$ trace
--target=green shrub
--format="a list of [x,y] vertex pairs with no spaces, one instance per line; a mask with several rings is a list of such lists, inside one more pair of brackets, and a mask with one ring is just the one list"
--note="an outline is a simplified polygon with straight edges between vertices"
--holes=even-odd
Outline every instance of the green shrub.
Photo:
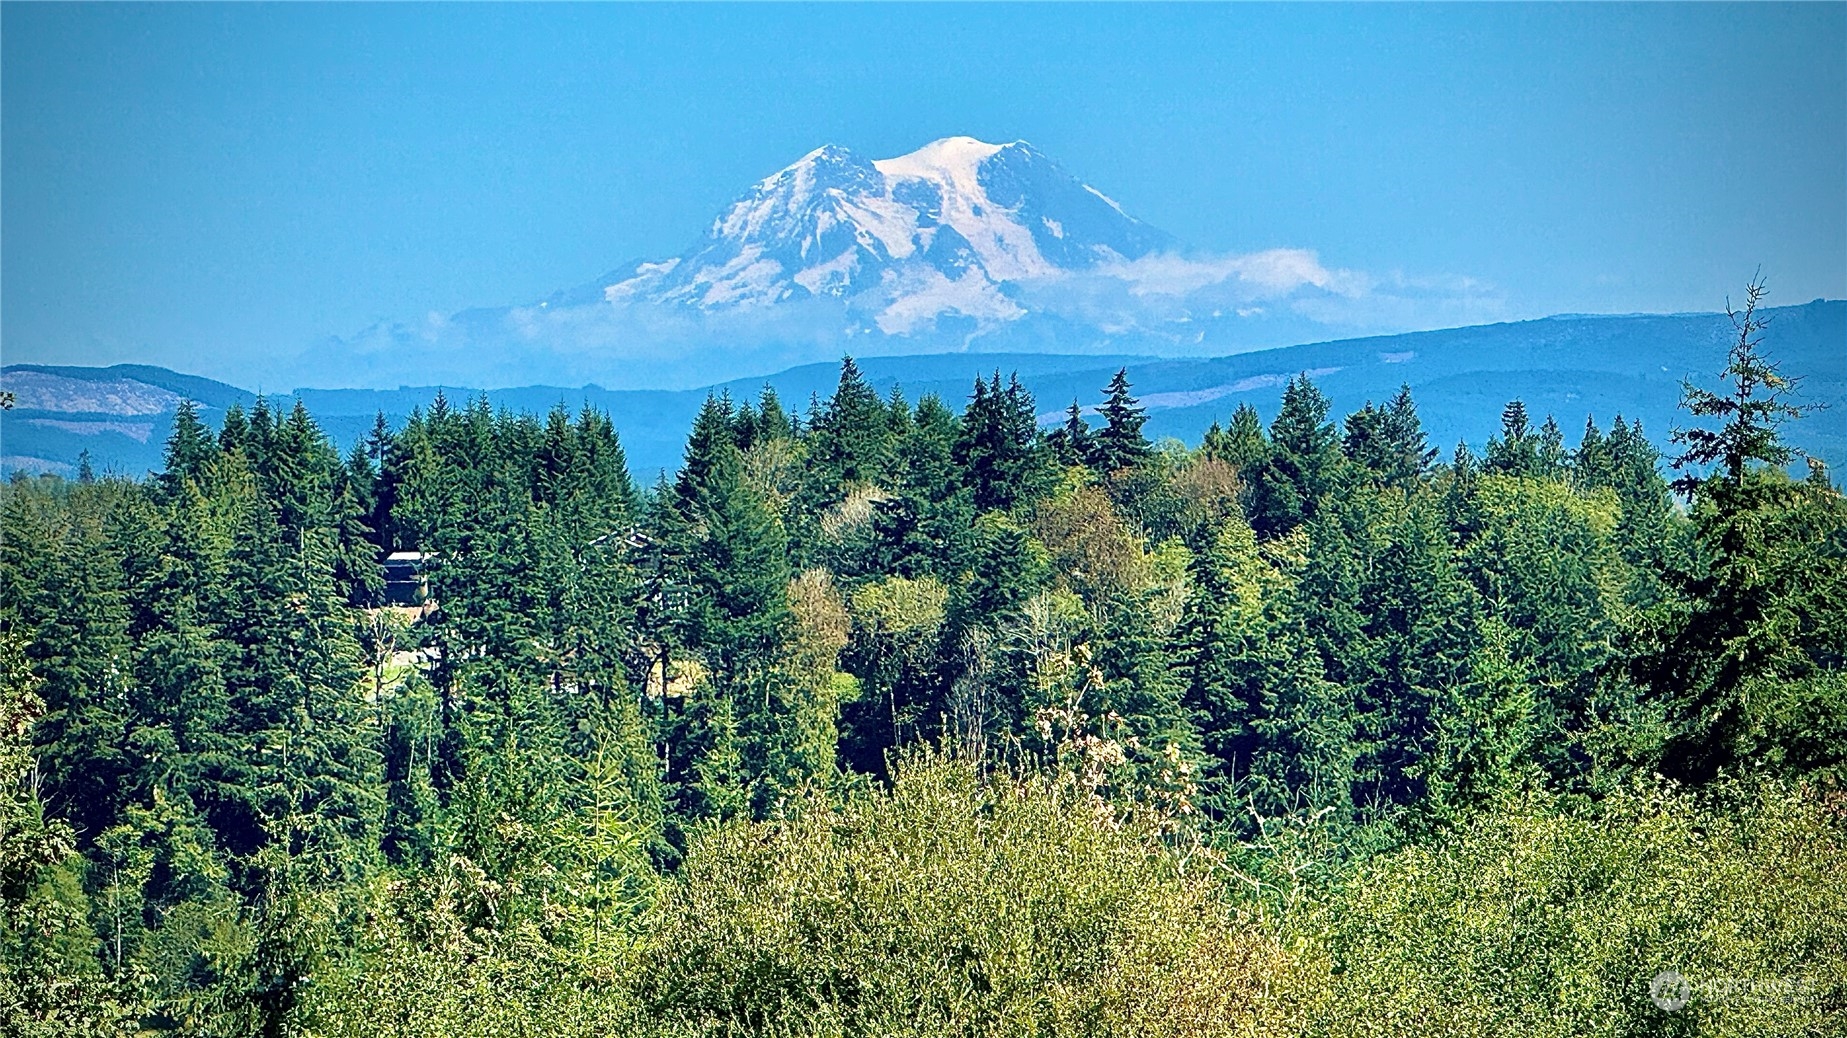
[[[1700,797],[1664,789],[1613,796],[1592,812],[1565,815],[1533,806],[1486,815],[1435,846],[1411,848],[1373,860],[1332,896],[1293,922],[1298,936],[1328,956],[1328,989],[1314,1032],[1335,1035],[1811,1035],[1847,1033],[1847,834],[1840,806],[1812,793],[1769,787]],[[1675,1012],[1664,1011],[1650,999],[1651,979],[1673,970],[1695,985],[1692,1001]]]
[[720,827],[695,842],[681,877],[657,904],[640,973],[642,999],[665,1028],[704,1033],[887,1035],[1201,1035],[1253,1033],[1286,1014],[1273,985],[1287,970],[1280,946],[1225,911],[1211,878],[1191,874],[1161,845],[1153,828],[1125,820],[1067,780],[983,780],[969,764],[915,759],[898,769],[893,792],[865,795],[831,811],[823,804],[784,820]]

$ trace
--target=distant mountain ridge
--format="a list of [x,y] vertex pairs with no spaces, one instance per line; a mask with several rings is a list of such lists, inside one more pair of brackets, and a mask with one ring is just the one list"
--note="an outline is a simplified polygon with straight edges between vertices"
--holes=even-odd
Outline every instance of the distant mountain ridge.
[[[1074,399],[1093,406],[1113,371],[1125,366],[1149,412],[1148,433],[1196,442],[1207,426],[1247,400],[1271,418],[1287,377],[1309,371],[1333,401],[1337,417],[1410,384],[1433,443],[1446,451],[1461,439],[1479,447],[1498,427],[1499,410],[1509,399],[1522,398],[1535,418],[1555,414],[1573,444],[1589,415],[1605,428],[1619,412],[1664,446],[1669,427],[1689,421],[1677,408],[1682,378],[1713,385],[1733,333],[1724,314],[1575,316],[1308,344],[1213,358],[1163,358],[1138,355],[940,354],[859,358],[867,377],[885,394],[900,389],[910,400],[931,392],[959,408],[976,376],[1017,371],[1049,421]],[[208,421],[255,396],[237,387],[152,367],[72,368],[12,364],[3,370],[4,385],[19,394],[18,408],[0,418],[0,468],[70,472],[86,448],[97,468],[136,473],[158,467],[173,407],[184,396],[200,401]],[[687,390],[632,390],[535,386],[485,390],[494,405],[529,412],[589,404],[611,413],[639,479],[676,467],[692,417],[709,391],[753,399],[764,385],[774,385],[787,406],[802,408],[832,392],[839,365],[831,360]],[[1820,301],[1772,310],[1766,350],[1788,373],[1802,378],[1802,399],[1827,408],[1789,427],[1792,443],[1840,469],[1847,464],[1847,301]],[[356,440],[381,410],[396,421],[444,392],[453,400],[475,397],[480,389],[423,387],[382,390],[300,390],[281,396],[299,398],[343,446]]]
[[3,369],[10,377],[19,374],[34,374],[75,382],[99,384],[114,382],[131,382],[158,389],[181,399],[188,399],[210,408],[223,408],[234,402],[247,404],[254,401],[255,393],[204,377],[179,373],[158,366],[138,364],[119,364],[106,367],[94,367],[27,364],[12,364]]

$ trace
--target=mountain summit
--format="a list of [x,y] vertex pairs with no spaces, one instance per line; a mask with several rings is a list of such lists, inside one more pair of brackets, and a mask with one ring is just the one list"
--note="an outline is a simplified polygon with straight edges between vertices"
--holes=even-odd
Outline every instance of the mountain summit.
[[1024,141],[996,144],[956,135],[893,158],[871,159],[838,144],[821,147],[755,184],[724,208],[681,255],[631,264],[531,303],[429,315],[417,322],[381,322],[349,338],[322,343],[301,354],[294,378],[324,385],[597,383],[628,387],[684,386],[837,358],[939,352],[1213,355],[1354,335],[1479,321],[1499,315],[1498,293],[1474,279],[1389,276],[1325,267],[1311,249],[1277,248],[1236,254],[1197,251],[1128,214],[1125,208]]
[[1171,237],[1126,214],[1119,205],[1022,140],[998,146],[968,137],[948,137],[896,158],[869,160],[837,144],[822,147],[760,182],[724,210],[695,245],[680,257],[640,265],[627,277],[603,288],[609,303],[639,301],[685,305],[705,310],[768,305],[815,296],[845,300],[853,316],[888,335],[917,333],[945,315],[960,315],[984,326],[1025,317],[1016,286],[1129,261],[1175,246]]

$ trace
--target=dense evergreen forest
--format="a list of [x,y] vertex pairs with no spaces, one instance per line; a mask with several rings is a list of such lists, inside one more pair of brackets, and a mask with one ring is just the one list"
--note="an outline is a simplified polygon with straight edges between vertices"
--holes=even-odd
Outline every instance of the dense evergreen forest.
[[[1293,380],[1268,427],[1245,405],[1195,447],[1147,441],[1132,387],[1119,374],[1103,406],[1042,432],[1029,394],[997,372],[962,401],[879,399],[848,359],[831,400],[707,400],[673,479],[635,487],[608,417],[591,410],[534,417],[441,400],[397,430],[381,423],[344,458],[303,408],[232,410],[215,432],[183,409],[155,478],[15,478],[4,490],[0,620],[0,1030],[8,1034],[416,1035],[1847,1034],[1847,503],[1817,461],[1797,480],[1777,429],[1801,414],[1747,307],[1728,369],[1689,389],[1680,458],[1662,459],[1636,423],[1588,421],[1577,436],[1511,402],[1484,454],[1427,444],[1409,391],[1339,418],[1306,375]],[[421,552],[427,602],[388,608],[381,559]],[[1671,969],[1686,979],[1685,1005],[1661,1009],[1650,980]]]

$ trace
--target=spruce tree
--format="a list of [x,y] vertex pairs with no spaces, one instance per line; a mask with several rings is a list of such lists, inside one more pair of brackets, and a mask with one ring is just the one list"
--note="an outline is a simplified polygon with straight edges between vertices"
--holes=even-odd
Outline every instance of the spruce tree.
[[878,547],[877,565],[885,571],[912,578],[932,573],[946,577],[952,573],[973,517],[970,492],[962,489],[955,453],[960,427],[955,415],[933,394],[925,394],[915,410],[911,431],[893,446],[897,495],[874,504],[873,528]]
[[1553,416],[1548,415],[1537,437],[1535,474],[1544,479],[1562,479],[1567,473],[1567,456],[1564,448],[1562,431]]
[[209,431],[199,419],[196,405],[190,400],[183,400],[177,409],[173,421],[173,430],[167,442],[164,454],[164,468],[159,484],[164,494],[170,499],[178,494],[181,486],[188,480],[196,482],[202,477],[205,466],[218,455],[219,451]]
[[[1673,460],[1674,469],[1688,473],[1676,482],[1676,488],[1688,494],[1705,489],[1719,507],[1746,507],[1750,502],[1742,497],[1748,477],[1756,465],[1779,467],[1787,465],[1795,454],[1782,438],[1781,427],[1811,410],[1789,402],[1797,385],[1760,351],[1768,321],[1756,314],[1766,288],[1761,280],[1748,284],[1743,311],[1726,309],[1737,333],[1720,377],[1727,385],[1726,392],[1716,392],[1684,382],[1681,406],[1693,417],[1718,420],[1719,430],[1698,427],[1674,428],[1669,438],[1684,451]],[[1700,474],[1706,466],[1718,466],[1714,474],[1731,492],[1731,497],[1719,493],[1720,486]]]
[[694,606],[696,642],[708,651],[720,675],[733,676],[743,673],[755,661],[767,658],[779,642],[786,617],[786,589],[789,575],[782,527],[758,495],[745,484],[734,449],[721,456],[708,489],[708,503],[702,511],[705,532],[696,550],[692,568],[697,599]]
[[11,493],[6,500],[5,537],[0,538],[0,577],[8,629],[32,634],[23,649],[45,709],[35,732],[45,749],[41,759],[44,801],[59,817],[71,823],[86,844],[112,825],[132,793],[127,781],[134,763],[127,742],[132,722],[133,646],[123,558],[109,538],[107,513],[114,490],[106,484],[73,488],[64,505]]
[[1341,446],[1347,458],[1371,474],[1375,480],[1382,480],[1388,456],[1382,433],[1382,414],[1368,401],[1360,410],[1352,413],[1345,420]]
[[1350,812],[1353,724],[1343,688],[1327,679],[1303,622],[1293,577],[1270,566],[1262,556],[1249,526],[1233,519],[1191,562],[1191,588],[1177,639],[1178,667],[1186,686],[1185,699],[1207,755],[1203,792],[1206,805],[1233,827],[1246,829],[1252,809],[1265,819],[1301,809],[1333,808],[1343,820]]
[[1537,756],[1563,788],[1573,785],[1585,770],[1589,758],[1580,742],[1594,722],[1590,709],[1619,638],[1620,599],[1613,592],[1631,579],[1612,534],[1610,493],[1585,499],[1562,483],[1531,483],[1490,477],[1477,494],[1482,520],[1479,536],[1463,551],[1463,562],[1505,639],[1512,660],[1533,682],[1537,723],[1551,733]]
[[1098,410],[1107,424],[1096,433],[1089,455],[1090,466],[1101,473],[1109,473],[1138,464],[1149,455],[1150,445],[1142,431],[1146,419],[1145,412],[1131,392],[1125,368],[1120,368],[1105,389],[1107,398]]
[[796,432],[790,415],[785,411],[773,386],[766,383],[760,395],[757,409],[758,441],[784,440],[791,439]]
[[[145,1007],[126,997],[131,986],[105,977],[98,964],[96,935],[88,917],[93,907],[82,886],[87,861],[74,850],[77,840],[70,824],[45,808],[39,781],[39,750],[30,736],[45,707],[22,634],[8,625],[0,625],[0,1021],[19,1033],[104,1032],[135,1016]],[[130,904],[128,914],[139,923],[138,906]]]
[[1347,418],[1342,447],[1347,458],[1365,470],[1375,484],[1410,489],[1427,471],[1437,452],[1428,447],[1408,386],[1402,387],[1386,406],[1377,409],[1369,402]]
[[1417,801],[1426,789],[1418,766],[1434,747],[1433,714],[1444,709],[1441,701],[1465,685],[1472,665],[1478,628],[1479,598],[1459,573],[1434,502],[1413,500],[1387,522],[1384,540],[1361,582],[1358,601],[1365,604],[1363,626],[1372,656],[1371,674],[1351,676],[1362,746],[1356,802],[1384,807],[1386,814]]
[[1386,484],[1408,488],[1428,472],[1438,452],[1429,446],[1408,385],[1402,383],[1400,389],[1381,411],[1380,433],[1384,448],[1384,458],[1380,473]]
[[1847,731],[1847,709],[1828,685],[1841,664],[1838,646],[1827,644],[1843,613],[1841,569],[1821,546],[1847,526],[1847,509],[1833,489],[1794,483],[1783,468],[1794,456],[1780,428],[1807,410],[1789,401],[1796,384],[1760,351],[1766,322],[1757,313],[1764,286],[1755,280],[1748,286],[1743,311],[1729,311],[1737,333],[1723,371],[1724,393],[1686,385],[1682,404],[1693,416],[1720,420],[1720,429],[1678,428],[1671,438],[1684,449],[1673,464],[1685,473],[1675,485],[1694,496],[1695,543],[1701,567],[1682,583],[1693,604],[1656,651],[1637,660],[1641,677],[1670,709],[1677,727],[1666,748],[1665,769],[1675,777],[1698,781],[1753,765],[1793,771],[1840,766],[1840,748],[1791,752],[1785,732],[1789,717],[1805,717],[1800,726],[1813,731]]
[[1329,401],[1305,375],[1292,379],[1286,386],[1280,410],[1270,429],[1271,454],[1250,469],[1247,475],[1249,513],[1260,537],[1282,536],[1314,515],[1323,497],[1334,489],[1342,477],[1342,459],[1334,426],[1328,421]]
[[1530,425],[1524,403],[1517,399],[1508,403],[1502,413],[1502,427],[1500,435],[1489,439],[1485,466],[1488,470],[1514,476],[1528,477],[1540,475],[1539,445]]
[[1066,420],[1059,428],[1047,435],[1046,443],[1060,464],[1068,467],[1086,464],[1095,450],[1093,436],[1087,422],[1083,419],[1083,409],[1075,397],[1066,413]]
[[812,483],[818,488],[817,501],[830,502],[842,496],[845,488],[853,484],[881,485],[885,479],[891,440],[888,410],[866,380],[851,356],[843,358],[837,389],[817,419],[811,422],[808,436]]
[[686,515],[695,515],[710,506],[710,497],[717,467],[728,453],[735,450],[729,398],[709,395],[694,420],[684,453],[683,462],[674,487],[679,506]]
[[1616,482],[1612,453],[1609,441],[1597,426],[1594,416],[1587,416],[1585,428],[1578,447],[1570,456],[1568,466],[1574,484],[1581,488],[1592,489],[1603,487],[1614,487]]
[[1230,465],[1241,472],[1267,458],[1270,452],[1270,446],[1259,415],[1255,408],[1246,402],[1240,404],[1234,413],[1229,428],[1220,430],[1216,422],[1208,432],[1201,448],[1207,455]]
[[249,421],[241,405],[234,403],[227,408],[220,430],[218,440],[220,452],[227,454],[244,449],[249,430]]
[[1454,694],[1439,698],[1431,715],[1434,734],[1431,752],[1415,768],[1428,793],[1417,809],[1433,824],[1455,825],[1523,788],[1529,777],[1523,768],[1536,743],[1540,723],[1536,718],[1531,678],[1512,650],[1512,632],[1499,620],[1483,620],[1480,649],[1476,653],[1468,681]]
[[961,481],[971,492],[973,505],[979,512],[1003,510],[1038,499],[1051,487],[1052,460],[1037,430],[1032,398],[1015,376],[1003,387],[998,370],[988,382],[977,379],[970,403],[963,415],[952,455],[961,472]]
[[1186,684],[1166,643],[1171,632],[1164,629],[1155,603],[1159,589],[1139,591],[1125,588],[1112,591],[1101,609],[1104,619],[1097,633],[1094,661],[1103,679],[1095,708],[1105,716],[1105,735],[1125,744],[1144,782],[1156,781],[1160,769],[1170,766],[1170,748],[1190,765],[1199,760],[1200,738],[1184,705]]

